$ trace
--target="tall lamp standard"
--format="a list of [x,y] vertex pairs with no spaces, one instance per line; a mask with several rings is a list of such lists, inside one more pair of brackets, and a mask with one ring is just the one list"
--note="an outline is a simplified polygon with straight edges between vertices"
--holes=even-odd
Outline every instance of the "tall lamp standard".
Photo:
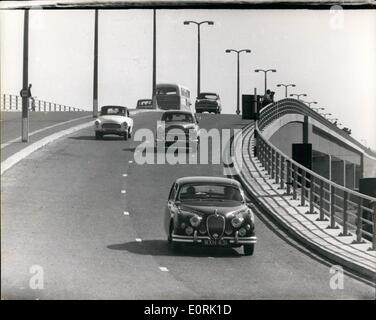
[[240,81],[239,74],[240,66],[239,68],[240,62],[240,61],[239,57],[241,52],[249,53],[252,51],[249,49],[243,49],[239,50],[231,49],[226,49],[225,52],[228,53],[234,52],[237,53],[237,107],[236,114],[239,115],[240,113],[239,104],[240,86]]
[[279,87],[283,86],[285,89],[285,98],[287,98],[288,94],[288,87],[296,87],[296,85],[294,84],[277,84],[277,87]]
[[308,105],[309,109],[311,106],[311,104],[317,104],[317,102],[315,101],[309,102],[303,101],[304,103]]
[[264,86],[265,86],[264,90],[264,94],[266,94],[267,88],[267,73],[270,72],[275,72],[278,70],[274,69],[269,69],[265,70],[261,69],[257,69],[253,70],[257,73],[260,72],[264,72]]
[[307,95],[304,93],[300,94],[291,94],[289,95],[293,97],[294,96],[298,97],[297,98],[298,101],[301,95],[302,96],[306,97]]
[[320,110],[324,110],[326,109],[322,107],[316,108],[312,107],[311,109],[317,112]]
[[184,21],[183,25],[195,24],[197,25],[198,35],[198,55],[197,74],[197,97],[200,93],[200,26],[203,24],[214,25],[214,22],[212,21],[203,21],[199,22],[193,21]]

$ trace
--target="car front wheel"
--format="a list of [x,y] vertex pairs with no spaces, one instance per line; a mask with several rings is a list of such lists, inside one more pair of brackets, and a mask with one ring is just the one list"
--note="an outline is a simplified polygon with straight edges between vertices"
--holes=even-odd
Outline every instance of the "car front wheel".
[[254,244],[250,244],[246,245],[243,245],[244,254],[245,256],[249,256],[253,255],[254,251]]

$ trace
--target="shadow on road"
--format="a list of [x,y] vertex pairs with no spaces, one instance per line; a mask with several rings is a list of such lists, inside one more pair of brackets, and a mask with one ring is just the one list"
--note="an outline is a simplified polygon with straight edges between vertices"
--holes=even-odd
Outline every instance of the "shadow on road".
[[[119,140],[124,141],[124,139],[122,137],[118,136],[105,136],[100,140],[98,140],[96,141],[101,141],[101,140],[106,141],[106,140],[111,141],[117,141]],[[69,137],[69,139],[80,140],[96,140],[95,138],[95,136],[75,136],[73,137]]]
[[173,251],[167,241],[163,240],[145,240],[141,242],[132,241],[120,244],[113,244],[106,247],[112,250],[127,251],[133,253],[142,255],[161,256],[179,256],[202,257],[209,257],[217,258],[230,257],[237,258],[243,256],[233,248],[223,247],[212,247],[214,248],[188,245],[184,245],[179,251]]

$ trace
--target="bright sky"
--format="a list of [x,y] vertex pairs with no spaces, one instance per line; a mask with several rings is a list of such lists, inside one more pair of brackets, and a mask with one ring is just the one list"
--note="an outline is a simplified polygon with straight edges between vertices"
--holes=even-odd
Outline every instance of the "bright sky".
[[[157,82],[170,82],[183,84],[192,90],[192,97],[196,97],[197,75],[197,27],[183,25],[184,20],[214,20],[214,26],[203,25],[201,33],[201,90],[218,92],[222,100],[224,113],[233,113],[236,108],[236,55],[223,52],[228,48],[240,49],[249,48],[253,52],[241,55],[241,93],[252,93],[255,86],[260,94],[264,89],[264,75],[253,71],[257,68],[275,68],[278,72],[268,75],[268,87],[275,91],[277,100],[284,97],[284,89],[275,87],[279,83],[295,83],[298,87],[290,89],[291,93],[307,93],[306,101],[316,101],[344,125],[352,129],[352,136],[359,140],[366,139],[366,145],[376,150],[376,11],[366,10],[348,10],[341,12],[316,10],[157,10]],[[29,82],[33,84],[32,94],[40,99],[90,110],[92,103],[94,10],[30,10]],[[152,87],[152,10],[103,10],[99,12],[99,104],[122,104],[133,108],[139,98],[150,98]],[[22,51],[23,11],[0,10],[1,93],[19,94],[22,84]]]

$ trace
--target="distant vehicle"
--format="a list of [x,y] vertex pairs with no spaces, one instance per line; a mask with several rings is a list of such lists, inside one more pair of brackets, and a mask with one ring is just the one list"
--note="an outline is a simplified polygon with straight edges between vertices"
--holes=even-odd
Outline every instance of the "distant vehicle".
[[215,93],[200,93],[196,99],[195,106],[196,113],[201,113],[205,111],[210,112],[208,113],[214,112],[212,113],[220,114],[221,112],[221,101],[219,95]]
[[176,180],[172,185],[165,208],[164,217],[164,226],[168,241],[171,245],[173,250],[179,250],[182,244],[194,244],[208,246],[222,246],[239,247],[243,245],[244,255],[252,255],[254,251],[254,247],[257,240],[255,233],[254,215],[251,208],[247,205],[241,185],[237,180],[220,177],[184,177]]
[[157,147],[162,143],[164,147],[167,147],[175,142],[178,147],[188,148],[190,144],[194,149],[197,149],[199,142],[199,135],[200,131],[197,118],[195,114],[190,111],[181,111],[177,110],[175,111],[167,111],[162,114],[161,120],[162,124],[157,127],[157,134],[156,141]]
[[152,99],[141,99],[137,101],[137,104],[136,109],[153,109],[153,103]]
[[156,101],[159,109],[166,110],[181,110],[192,111],[191,107],[190,90],[187,88],[178,84],[156,84]]
[[105,135],[109,134],[123,136],[124,140],[130,139],[133,129],[133,119],[129,115],[129,111],[127,107],[121,106],[103,106],[101,109],[100,115],[94,124],[95,135],[96,139],[101,139]]

